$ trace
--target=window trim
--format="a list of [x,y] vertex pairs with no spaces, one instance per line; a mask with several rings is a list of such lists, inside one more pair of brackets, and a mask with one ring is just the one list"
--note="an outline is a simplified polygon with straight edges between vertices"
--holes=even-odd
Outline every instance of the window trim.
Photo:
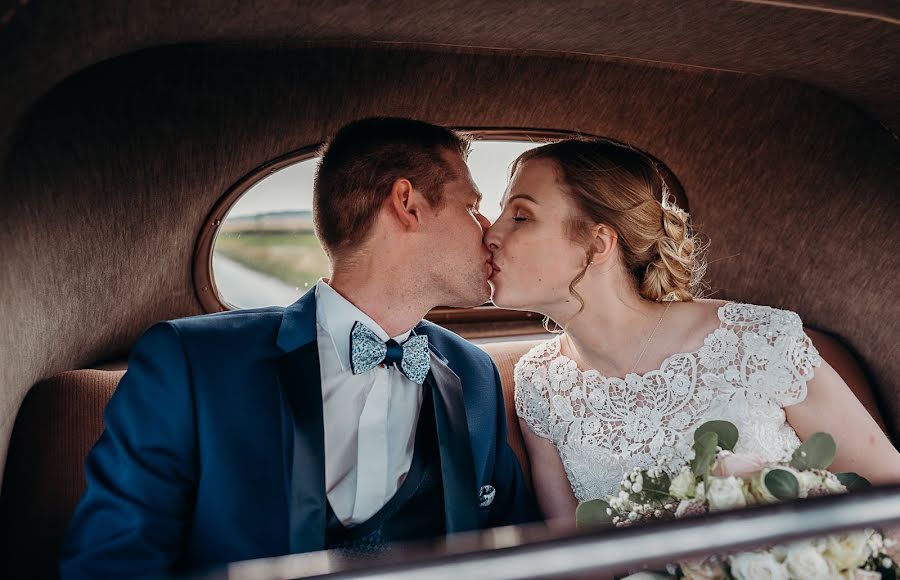
[[[321,147],[321,143],[296,149],[256,167],[233,184],[217,202],[204,221],[195,245],[193,257],[193,278],[195,293],[205,313],[221,312],[240,309],[226,302],[218,292],[212,267],[213,246],[220,228],[231,208],[254,185],[281,169],[315,157]],[[500,329],[493,334],[526,334],[543,331],[540,315],[532,312],[508,310],[488,304],[477,307],[467,308],[437,307],[428,313],[425,318],[435,323],[450,326],[465,337],[467,328],[481,336],[491,336],[491,323],[499,323]],[[575,137],[600,138],[622,143],[613,139],[573,131],[527,128],[478,127],[459,127],[455,129],[474,140],[515,141],[550,141]],[[680,182],[675,174],[661,160],[638,148],[664,170],[666,179],[680,206],[687,210],[687,200]]]
[[212,267],[212,259],[215,240],[227,215],[234,205],[248,190],[261,181],[279,170],[314,157],[322,144],[316,144],[294,150],[261,165],[252,170],[233,184],[215,204],[204,222],[196,243],[193,258],[193,277],[195,293],[205,313],[212,313],[240,309],[226,302],[219,294]]

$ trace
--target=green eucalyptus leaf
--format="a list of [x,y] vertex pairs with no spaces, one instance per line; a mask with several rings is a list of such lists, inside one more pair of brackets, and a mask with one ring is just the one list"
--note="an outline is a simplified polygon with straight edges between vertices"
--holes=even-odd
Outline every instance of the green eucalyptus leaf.
[[691,463],[691,471],[698,477],[702,478],[707,476],[714,462],[718,452],[718,434],[712,431],[710,431],[697,435],[695,433],[695,441],[693,447],[695,456]]
[[770,493],[778,499],[782,501],[796,499],[799,495],[799,482],[792,472],[782,469],[773,469],[767,473],[764,479],[765,486]]
[[716,433],[718,440],[718,446],[725,450],[733,451],[739,438],[739,433],[737,428],[733,423],[723,420],[707,421],[699,426],[694,433],[695,442],[698,437],[704,433],[711,432]]
[[576,522],[578,528],[587,528],[600,526],[613,525],[613,518],[612,511],[609,504],[605,501],[600,499],[594,499],[579,504],[576,510]]
[[848,492],[852,492],[871,487],[871,483],[869,481],[855,473],[849,472],[835,474],[838,480],[847,488]]
[[795,450],[791,462],[791,466],[799,470],[803,471],[811,469],[827,469],[833,461],[836,453],[836,445],[831,435],[821,432],[814,434]]

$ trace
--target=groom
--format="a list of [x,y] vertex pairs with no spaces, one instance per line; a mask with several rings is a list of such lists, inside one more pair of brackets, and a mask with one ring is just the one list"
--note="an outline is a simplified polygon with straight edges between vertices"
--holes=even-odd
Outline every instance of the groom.
[[487,354],[449,331],[420,319],[434,306],[479,306],[489,297],[490,254],[481,243],[487,220],[478,213],[480,195],[466,167],[467,141],[448,129],[408,119],[374,118],[354,122],[339,131],[325,149],[315,177],[314,202],[315,231],[332,261],[333,273],[289,307],[237,311],[160,323],[148,330],[134,348],[128,369],[106,411],[106,430],[85,463],[88,486],[70,525],[61,566],[62,578],[136,577],[201,570],[232,561],[335,548],[357,553],[378,553],[389,542],[419,539],[532,520],[537,514],[507,442],[502,390],[497,372]]

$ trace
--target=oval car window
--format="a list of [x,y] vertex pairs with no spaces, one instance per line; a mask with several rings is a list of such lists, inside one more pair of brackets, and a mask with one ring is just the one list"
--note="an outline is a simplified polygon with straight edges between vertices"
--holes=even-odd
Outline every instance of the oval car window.
[[[238,199],[222,222],[213,246],[212,259],[212,273],[221,302],[231,308],[250,308],[274,305],[285,306],[295,301],[321,278],[328,275],[329,262],[314,233],[312,218],[312,187],[317,157],[311,157],[278,170],[255,184]],[[500,214],[500,200],[507,184],[510,163],[522,152],[542,144],[536,141],[486,140],[473,141],[468,161],[472,175],[484,197],[481,206],[481,213],[493,221]]]

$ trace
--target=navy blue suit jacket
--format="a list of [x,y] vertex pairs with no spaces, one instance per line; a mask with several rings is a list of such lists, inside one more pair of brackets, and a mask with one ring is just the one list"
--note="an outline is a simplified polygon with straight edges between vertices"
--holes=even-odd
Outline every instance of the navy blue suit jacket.
[[[315,323],[315,297],[313,289],[292,305],[208,315],[157,324],[147,331],[134,348],[127,371],[105,411],[106,429],[86,461],[87,488],[70,525],[61,558],[62,578],[138,577],[208,569],[233,561],[324,549],[325,517],[324,438]],[[503,394],[497,370],[485,352],[447,330],[423,320],[414,331],[428,336],[432,351],[432,373],[443,372],[462,391],[475,477],[471,496],[444,501],[448,533],[535,520],[537,511],[524,485],[519,465],[507,442]],[[478,508],[478,489],[486,484],[496,488],[495,500],[488,508]],[[459,519],[454,514],[468,510],[478,519]]]

